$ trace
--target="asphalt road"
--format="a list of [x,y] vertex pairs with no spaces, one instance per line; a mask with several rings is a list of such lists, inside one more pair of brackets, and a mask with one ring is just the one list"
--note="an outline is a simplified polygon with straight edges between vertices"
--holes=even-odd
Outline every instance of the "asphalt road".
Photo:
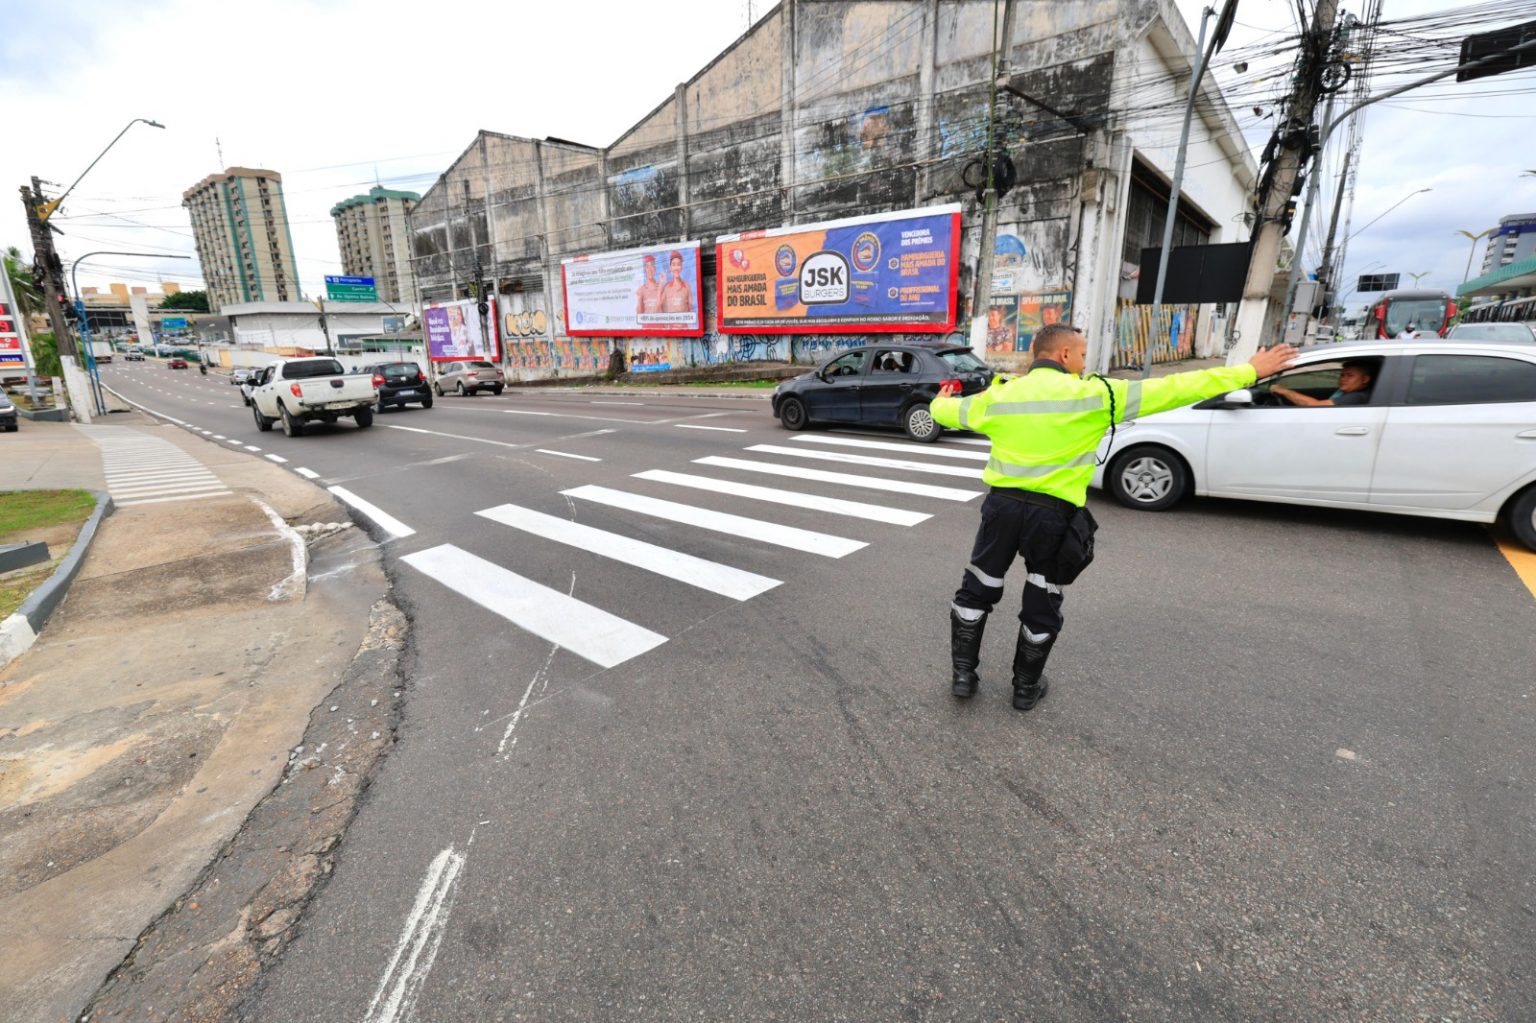
[[[248,1004],[257,1021],[716,1020],[1536,1020],[1536,761],[1536,602],[1481,527],[1210,500],[1147,516],[1098,500],[1099,559],[1071,591],[1049,699],[1025,716],[1007,705],[1012,615],[995,615],[985,642],[982,694],[966,705],[948,696],[946,606],[967,556],[978,500],[844,485],[806,470],[979,492],[980,446],[961,437],[919,447],[894,434],[781,431],[760,400],[540,394],[454,399],[292,439],[257,431],[232,386],[151,363],[104,366],[105,381],[129,398],[369,502],[414,532],[385,541],[388,565],[415,629],[404,726],[293,946]],[[807,509],[691,486],[655,470],[852,501],[884,509]],[[663,501],[811,532],[773,535],[751,522],[674,521]],[[603,531],[553,539],[565,521]],[[899,458],[896,466],[811,458]],[[771,476],[739,461],[790,467]]]

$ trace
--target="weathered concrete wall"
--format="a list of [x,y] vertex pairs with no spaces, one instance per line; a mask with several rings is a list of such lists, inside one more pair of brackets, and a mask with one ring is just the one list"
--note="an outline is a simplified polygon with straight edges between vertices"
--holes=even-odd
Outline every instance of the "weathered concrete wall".
[[[964,204],[959,305],[964,330],[982,243],[975,181],[990,119],[994,0],[787,0],[604,151],[485,133],[424,197],[413,219],[423,289],[429,298],[449,285],[448,270],[469,263],[481,232],[493,240],[511,368],[522,374],[567,373],[605,364],[608,345],[565,338],[558,293],[559,256],[694,238],[703,240],[706,325],[713,324],[713,235],[950,202]],[[1127,172],[1133,154],[1158,169],[1172,166],[1166,110],[1184,87],[1179,61],[1195,44],[1170,0],[1011,0],[1010,81],[1045,105],[1005,95],[994,128],[1018,171],[1018,182],[999,204],[994,291],[1011,328],[995,335],[988,356],[1003,365],[1019,362],[1032,330],[1056,317],[1069,317],[1107,338],[1112,330]],[[1191,151],[1190,200],[1227,232],[1243,202],[1245,148],[1218,97],[1212,97]],[[719,338],[710,333],[697,341],[620,344],[662,362],[688,364],[767,357],[810,359],[859,342],[860,338]],[[462,193],[464,180],[485,173],[480,202]]]

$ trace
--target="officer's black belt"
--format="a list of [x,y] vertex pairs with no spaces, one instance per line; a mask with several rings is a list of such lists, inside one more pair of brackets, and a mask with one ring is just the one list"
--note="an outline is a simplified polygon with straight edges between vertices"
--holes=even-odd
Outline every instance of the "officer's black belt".
[[1027,504],[1054,510],[1070,515],[1076,512],[1079,506],[1069,501],[1045,494],[1019,488],[991,486],[991,493]]

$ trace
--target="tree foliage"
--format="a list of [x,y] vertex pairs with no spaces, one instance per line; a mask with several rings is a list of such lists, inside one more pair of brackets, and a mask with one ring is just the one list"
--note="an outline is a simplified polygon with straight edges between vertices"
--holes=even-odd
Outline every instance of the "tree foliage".
[[25,262],[19,249],[11,245],[3,255],[4,270],[10,281],[12,291],[15,296],[19,314],[24,317],[42,309],[42,294],[33,279],[31,266]]
[[208,313],[209,309],[206,291],[202,290],[188,290],[165,296],[159,307],[160,311],[177,310]]
[[34,373],[39,377],[63,377],[63,369],[52,332],[39,332],[29,339],[34,366]]

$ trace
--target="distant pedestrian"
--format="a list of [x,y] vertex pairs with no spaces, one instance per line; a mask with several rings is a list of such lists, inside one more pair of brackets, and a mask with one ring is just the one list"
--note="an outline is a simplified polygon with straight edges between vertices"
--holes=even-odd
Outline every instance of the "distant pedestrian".
[[1084,506],[1100,442],[1112,425],[1244,388],[1291,365],[1297,350],[1287,345],[1259,351],[1246,364],[1130,381],[1083,377],[1088,343],[1081,332],[1064,322],[1044,326],[1032,337],[1033,362],[1026,374],[995,382],[984,392],[961,398],[956,384],[946,384],[929,406],[934,420],[946,427],[978,431],[991,438],[991,453],[982,478],[991,487],[981,506],[981,524],[950,611],[953,696],[966,700],[977,692],[981,642],[987,616],[1003,594],[1004,577],[1016,556],[1025,559],[1026,574],[1013,667],[1013,708],[1026,712],[1047,694],[1044,666],[1062,626],[1063,587],[1074,580],[1092,558],[1095,522]]
[[1403,340],[1413,340],[1417,339],[1418,335],[1417,329],[1413,323],[1408,323],[1398,335],[1396,339]]

